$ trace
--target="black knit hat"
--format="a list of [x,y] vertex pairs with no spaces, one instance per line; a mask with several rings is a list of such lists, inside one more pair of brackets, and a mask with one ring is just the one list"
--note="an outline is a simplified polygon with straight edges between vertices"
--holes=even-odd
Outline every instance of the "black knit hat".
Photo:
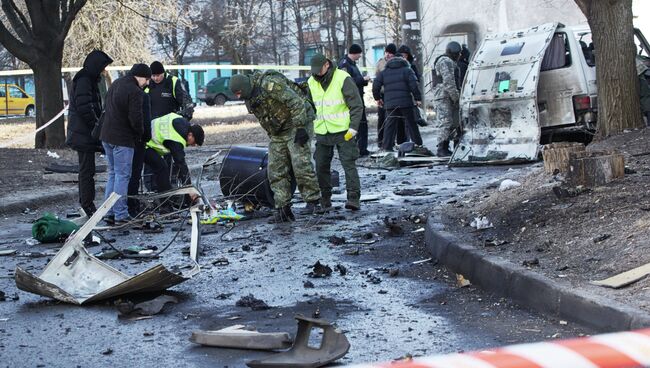
[[151,78],[152,72],[149,66],[145,64],[134,64],[130,71],[130,75],[138,77],[147,78],[147,79]]
[[204,142],[205,134],[203,128],[199,125],[195,124],[190,126],[190,131],[193,135],[196,143],[198,146],[202,146]]
[[399,49],[396,51],[399,53],[405,53],[409,55],[412,55],[411,50],[407,45],[401,45]]
[[152,74],[163,74],[165,71],[164,67],[162,63],[158,61],[154,61],[150,66]]
[[348,54],[359,54],[363,53],[363,50],[360,45],[356,44],[353,44],[349,47]]
[[397,52],[397,48],[395,44],[391,43],[385,47],[385,52],[387,52],[393,55],[395,55]]

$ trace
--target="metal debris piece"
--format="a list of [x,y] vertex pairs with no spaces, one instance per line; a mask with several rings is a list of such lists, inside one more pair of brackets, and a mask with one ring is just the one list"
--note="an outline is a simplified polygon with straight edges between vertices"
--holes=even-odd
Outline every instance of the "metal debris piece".
[[16,284],[19,289],[36,294],[79,305],[131,293],[141,293],[161,291],[188,280],[198,273],[200,269],[195,257],[198,246],[198,206],[193,207],[191,213],[193,221],[192,246],[194,257],[191,257],[192,268],[186,273],[172,272],[162,265],[157,265],[135,276],[131,277],[110,266],[88,253],[83,244],[83,240],[121,196],[114,193],[102,204],[98,210],[80,229],[69,238],[61,249],[45,268],[40,276],[36,276],[17,266],[15,273]]
[[262,300],[256,298],[251,294],[242,297],[234,304],[238,307],[250,307],[254,311],[266,310],[272,308],[267,303]]
[[[295,368],[314,368],[323,366],[335,361],[346,355],[350,347],[349,342],[341,330],[337,329],[327,321],[320,319],[309,318],[299,315],[295,317],[298,322],[298,329],[293,346],[288,351],[270,356],[263,359],[250,361],[245,364],[252,368],[268,368],[272,367]],[[310,343],[310,335],[314,329],[321,329],[323,332],[322,339],[318,347]]]
[[193,331],[189,340],[194,343],[207,346],[227,348],[249,349],[256,350],[267,350],[286,349],[292,346],[291,336],[285,332],[260,333],[254,329],[250,330],[243,325],[235,325],[226,328],[214,331],[205,331],[203,330]]
[[122,303],[127,305],[131,308],[126,308],[122,307],[120,310],[121,314],[121,317],[129,317],[135,315],[142,315],[149,316],[157,314],[161,312],[166,304],[171,303],[177,304],[179,300],[175,297],[170,295],[161,295],[153,299],[133,305],[132,303]]
[[627,286],[640,280],[644,278],[650,274],[650,263],[644,265],[622,273],[616,275],[606,279],[597,281],[592,281],[591,284],[612,288],[619,288]]
[[323,278],[328,277],[330,276],[332,272],[332,268],[325,264],[321,264],[318,260],[312,267],[313,270],[308,274],[309,277],[314,278]]
[[4,249],[0,250],[0,256],[7,256],[12,255],[16,253],[16,250],[14,249]]

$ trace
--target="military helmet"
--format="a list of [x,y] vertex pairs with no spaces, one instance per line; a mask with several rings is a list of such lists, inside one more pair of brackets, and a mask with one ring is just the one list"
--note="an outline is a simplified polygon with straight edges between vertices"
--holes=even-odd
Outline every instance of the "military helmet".
[[452,41],[447,44],[445,53],[450,56],[455,57],[456,60],[460,54],[462,50],[462,49],[461,45],[457,42],[456,41]]
[[233,93],[241,92],[241,98],[244,99],[250,98],[252,91],[252,83],[249,76],[241,74],[237,74],[231,77],[229,85],[230,89]]

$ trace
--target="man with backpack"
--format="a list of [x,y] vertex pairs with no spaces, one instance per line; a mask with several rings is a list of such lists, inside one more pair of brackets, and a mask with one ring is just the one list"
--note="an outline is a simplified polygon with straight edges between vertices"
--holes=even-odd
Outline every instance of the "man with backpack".
[[230,89],[239,98],[245,101],[249,112],[255,115],[270,138],[269,151],[268,174],[270,185],[273,192],[276,211],[271,223],[289,222],[295,220],[291,207],[291,170],[295,176],[300,193],[307,204],[303,213],[310,214],[322,213],[320,190],[311,160],[310,142],[314,110],[302,89],[279,72],[273,71],[257,71],[250,75],[237,74],[230,79]]

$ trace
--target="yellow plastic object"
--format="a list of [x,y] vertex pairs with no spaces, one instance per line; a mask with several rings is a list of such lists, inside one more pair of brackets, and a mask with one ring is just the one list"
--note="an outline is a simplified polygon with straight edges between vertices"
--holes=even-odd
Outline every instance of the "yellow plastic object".
[[352,139],[353,137],[352,133],[349,130],[344,136],[345,141],[348,141]]
[[200,223],[205,225],[208,224],[215,224],[220,221],[234,221],[241,220],[244,216],[237,214],[233,209],[228,209],[226,210],[220,210],[211,214],[208,218],[200,219]]

